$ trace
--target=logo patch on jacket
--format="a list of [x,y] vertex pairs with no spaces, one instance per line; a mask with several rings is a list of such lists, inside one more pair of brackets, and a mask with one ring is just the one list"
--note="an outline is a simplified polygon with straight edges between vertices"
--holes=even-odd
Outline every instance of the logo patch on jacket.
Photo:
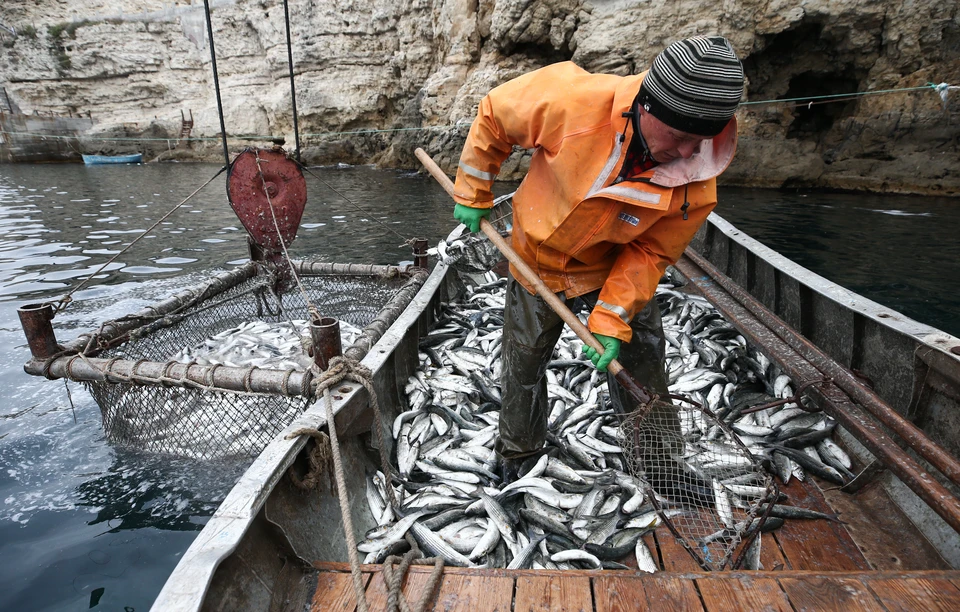
[[637,226],[639,222],[639,218],[632,215],[630,215],[625,212],[620,212],[618,216],[619,220],[626,222],[634,226]]

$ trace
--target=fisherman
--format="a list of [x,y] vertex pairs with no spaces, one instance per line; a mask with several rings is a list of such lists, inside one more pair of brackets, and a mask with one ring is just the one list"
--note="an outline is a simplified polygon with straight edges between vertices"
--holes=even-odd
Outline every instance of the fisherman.
[[[498,86],[483,98],[463,148],[456,179],[454,217],[474,232],[493,207],[492,185],[501,165],[515,146],[534,150],[528,173],[513,198],[512,246],[549,289],[569,305],[591,308],[587,326],[603,347],[602,354],[585,346],[584,351],[601,373],[616,358],[632,376],[656,394],[666,394],[665,342],[655,290],[668,265],[675,263],[717,202],[716,179],[734,157],[737,134],[735,113],[743,93],[743,69],[729,41],[718,36],[701,36],[678,41],[663,49],[646,73],[626,77],[588,73],[571,62],[556,63]],[[496,448],[505,480],[514,480],[523,461],[542,452],[547,433],[548,404],[545,371],[563,327],[562,320],[511,266],[506,296],[501,387],[502,405]],[[608,372],[609,388],[614,407],[625,414],[636,407]]]

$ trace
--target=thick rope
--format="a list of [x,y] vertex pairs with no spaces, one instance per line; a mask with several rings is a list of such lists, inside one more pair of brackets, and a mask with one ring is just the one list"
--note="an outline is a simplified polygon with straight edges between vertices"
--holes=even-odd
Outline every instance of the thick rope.
[[297,476],[293,470],[288,471],[293,484],[302,490],[312,490],[321,485],[323,475],[327,475],[329,488],[335,495],[338,491],[335,487],[334,475],[331,469],[332,452],[331,448],[330,437],[325,433],[312,428],[301,428],[288,435],[287,439],[297,438],[301,435],[307,435],[314,438],[315,443],[308,456],[309,469],[302,479]]
[[[395,612],[399,608],[400,612],[423,612],[434,597],[441,580],[445,561],[440,557],[424,558],[422,553],[413,537],[408,533],[405,537],[411,549],[403,557],[391,556],[384,561],[382,568],[384,582],[388,589],[387,612]],[[433,568],[420,598],[415,607],[411,608],[402,591],[402,585],[410,564],[423,565],[433,564]],[[393,567],[396,562],[401,566],[395,571]]]
[[[380,410],[371,380],[372,372],[357,361],[342,357],[334,357],[330,362],[328,369],[319,373],[319,366],[313,365],[314,375],[319,374],[311,383],[311,396],[315,397],[323,394],[331,452],[348,556],[351,567],[352,583],[360,612],[367,612],[367,605],[359,560],[356,549],[351,543],[356,539],[342,464],[342,459],[333,410],[333,404],[330,389],[345,380],[361,384],[368,392],[371,406],[376,416],[375,423],[380,424],[379,414]],[[391,485],[389,463],[383,465],[388,494],[391,499],[391,503],[396,509],[396,503]],[[314,482],[320,478],[320,461],[314,464],[311,458],[311,470],[303,480]],[[303,434],[307,434],[319,439],[319,433],[311,430],[298,430],[287,437]],[[380,453],[382,464],[386,458],[385,449],[381,443]]]
[[[384,560],[382,570],[388,594],[386,608],[386,612],[395,612],[399,609],[403,612],[410,612],[410,608],[405,596],[402,592],[402,583],[411,563],[420,555],[419,550],[411,549],[401,557],[391,556]],[[399,562],[399,567],[394,571],[393,564]]]
[[363,580],[356,548],[353,544],[356,537],[349,505],[349,501],[342,464],[342,460],[333,411],[333,404],[329,389],[325,388],[323,392],[325,403],[327,428],[331,445],[335,476],[345,537],[345,543],[351,567],[353,585],[359,612],[367,612],[368,606],[365,595]]
[[392,472],[383,436],[382,416],[376,393],[372,383],[372,372],[358,361],[346,357],[341,356],[331,358],[328,369],[311,382],[311,396],[315,397],[346,380],[360,384],[367,390],[371,407],[374,413],[374,422],[373,426],[378,443],[381,466],[385,479],[386,489],[390,504],[396,510],[398,505],[392,485]]

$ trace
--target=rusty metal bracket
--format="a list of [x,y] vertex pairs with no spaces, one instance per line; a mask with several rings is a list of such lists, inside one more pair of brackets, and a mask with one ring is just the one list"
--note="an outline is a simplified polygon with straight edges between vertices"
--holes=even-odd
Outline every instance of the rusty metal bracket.
[[230,166],[227,179],[228,198],[231,206],[266,261],[280,265],[284,258],[282,248],[295,240],[306,202],[306,182],[299,165],[288,158],[282,148],[276,147],[272,149],[246,149],[238,155]]

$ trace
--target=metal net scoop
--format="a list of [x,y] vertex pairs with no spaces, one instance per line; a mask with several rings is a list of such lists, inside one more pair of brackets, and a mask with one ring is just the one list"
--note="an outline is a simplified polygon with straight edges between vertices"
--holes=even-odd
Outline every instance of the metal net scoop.
[[[457,228],[445,239],[440,241],[437,247],[428,251],[431,255],[437,255],[443,263],[450,265],[459,271],[478,274],[488,272],[504,259],[498,248],[481,233],[469,234],[462,225]],[[512,193],[495,199],[493,209],[488,220],[504,238],[508,237],[512,229]]]
[[626,417],[618,432],[629,472],[640,482],[662,521],[678,541],[705,570],[710,571],[739,568],[744,551],[763,525],[764,504],[774,502],[779,493],[773,480],[734,433],[708,410],[695,406],[678,406],[656,399],[644,410],[639,410]]

